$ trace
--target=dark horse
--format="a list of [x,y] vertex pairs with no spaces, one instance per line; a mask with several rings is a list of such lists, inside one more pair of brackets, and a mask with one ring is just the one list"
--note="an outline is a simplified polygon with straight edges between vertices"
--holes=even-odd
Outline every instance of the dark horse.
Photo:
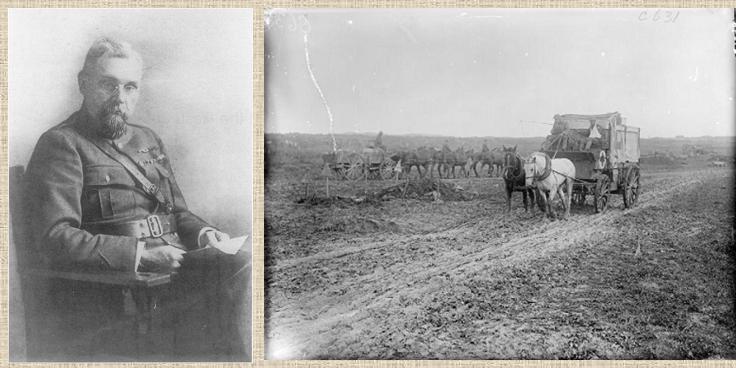
[[534,189],[526,185],[526,176],[524,168],[524,161],[516,152],[516,146],[509,148],[503,146],[504,160],[503,178],[505,183],[507,198],[506,212],[511,212],[511,199],[513,191],[518,191],[522,192],[525,211],[528,211],[528,207],[529,203],[526,196],[528,195],[532,205],[532,212],[534,212],[535,193]]
[[489,167],[488,172],[488,176],[491,176],[493,172],[495,164],[494,161],[494,155],[485,142],[482,147],[482,151],[478,153],[471,152],[472,162],[471,167],[477,178],[481,176],[480,175],[477,170],[477,165],[481,163],[481,173],[486,164]]
[[[400,162],[403,175],[408,177],[411,172],[413,167],[416,167],[420,177],[423,178],[428,171],[432,177],[432,167],[436,150],[433,148],[428,148],[423,146],[411,151],[400,151],[394,154],[390,158],[395,162]],[[424,168],[424,173],[421,169]]]
[[444,145],[441,152],[441,156],[440,165],[438,169],[441,177],[443,170],[447,179],[452,172],[452,177],[456,179],[455,167],[459,166],[462,171],[462,177],[468,177],[468,172],[465,167],[468,163],[469,155],[462,147],[458,147],[455,151],[450,150],[448,146]]

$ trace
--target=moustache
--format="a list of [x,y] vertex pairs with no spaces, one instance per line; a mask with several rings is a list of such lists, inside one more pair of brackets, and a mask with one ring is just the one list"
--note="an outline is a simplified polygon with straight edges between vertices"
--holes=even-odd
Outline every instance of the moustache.
[[128,117],[127,113],[121,108],[121,104],[113,101],[107,101],[102,107],[100,113],[100,117],[112,115],[118,115],[123,119],[127,121]]

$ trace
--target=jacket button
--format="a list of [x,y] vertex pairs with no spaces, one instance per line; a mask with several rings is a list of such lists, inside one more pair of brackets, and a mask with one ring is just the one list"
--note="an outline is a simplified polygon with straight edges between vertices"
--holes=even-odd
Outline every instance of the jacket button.
[[105,182],[109,183],[110,181],[110,177],[109,175],[105,175]]

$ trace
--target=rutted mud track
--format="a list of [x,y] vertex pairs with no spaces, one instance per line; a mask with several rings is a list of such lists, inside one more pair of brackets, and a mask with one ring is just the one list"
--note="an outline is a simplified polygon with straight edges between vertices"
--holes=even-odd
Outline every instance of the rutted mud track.
[[[567,221],[552,221],[523,212],[520,195],[516,192],[511,215],[502,214],[505,200],[500,179],[456,179],[458,184],[478,194],[478,199],[465,202],[433,202],[407,198],[356,205],[297,205],[292,198],[300,186],[272,179],[267,183],[266,296],[267,357],[278,358],[417,358],[440,359],[485,358],[672,358],[732,356],[734,351],[732,228],[733,205],[731,172],[726,169],[645,174],[638,207],[624,211],[617,195],[606,214],[594,214],[591,206],[575,208]],[[694,330],[711,331],[699,340],[692,340]],[[355,190],[348,182],[333,191]],[[366,191],[382,183],[360,183]],[[671,313],[661,324],[651,318]]]

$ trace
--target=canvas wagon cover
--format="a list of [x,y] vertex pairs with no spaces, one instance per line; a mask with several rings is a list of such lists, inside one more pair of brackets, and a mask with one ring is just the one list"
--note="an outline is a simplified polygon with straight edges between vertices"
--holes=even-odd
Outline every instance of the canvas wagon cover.
[[598,130],[606,130],[610,129],[611,123],[616,124],[620,124],[622,120],[620,115],[617,111],[612,113],[593,115],[568,114],[560,115],[555,115],[554,120],[555,120],[554,125],[552,130],[552,134],[558,134],[568,129],[574,130],[587,137],[592,123],[596,123]]
[[[640,137],[640,129],[636,127],[625,125],[619,112],[613,112],[604,114],[592,115],[573,114],[555,115],[555,122],[551,131],[552,135],[558,135],[568,130],[571,130],[583,137],[589,137],[594,123],[602,137],[603,148],[609,149],[609,160],[614,164],[622,162],[638,162],[640,157],[639,139]],[[608,141],[612,132],[614,136],[610,143]]]

